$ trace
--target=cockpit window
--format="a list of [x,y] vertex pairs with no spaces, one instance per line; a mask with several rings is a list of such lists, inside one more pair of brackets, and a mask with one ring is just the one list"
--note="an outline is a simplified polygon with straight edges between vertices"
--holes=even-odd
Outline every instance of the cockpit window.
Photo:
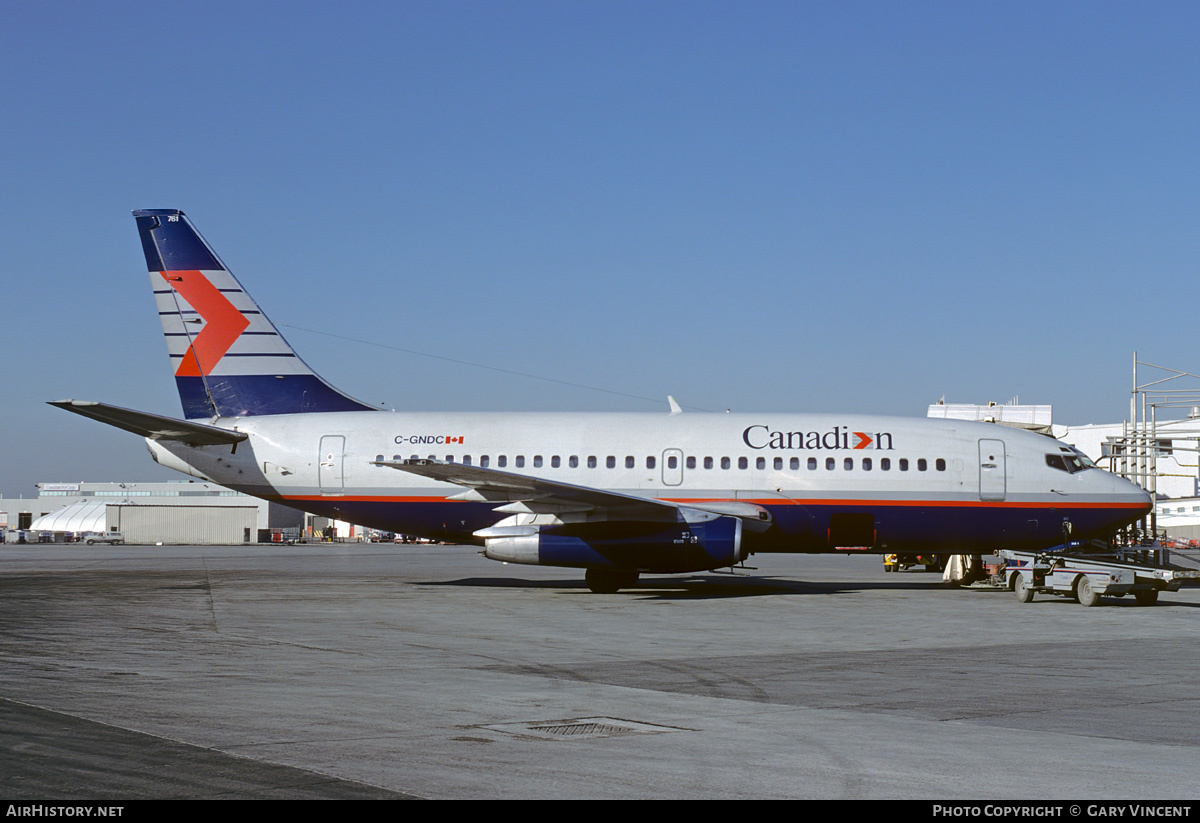
[[1045,460],[1046,464],[1051,467],[1066,472],[1070,472],[1063,457],[1058,454],[1045,454]]
[[1074,472],[1096,467],[1093,461],[1084,454],[1077,452],[1069,456],[1064,455],[1070,471]]
[[1070,473],[1074,473],[1088,469],[1096,468],[1095,463],[1083,453],[1073,448],[1063,447],[1058,454],[1049,454],[1045,455],[1046,464],[1053,468]]

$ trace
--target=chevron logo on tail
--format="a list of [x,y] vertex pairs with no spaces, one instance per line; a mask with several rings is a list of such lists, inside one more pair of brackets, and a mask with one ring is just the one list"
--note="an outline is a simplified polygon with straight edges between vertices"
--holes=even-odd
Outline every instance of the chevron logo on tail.
[[179,376],[200,376],[209,374],[249,324],[249,320],[199,271],[163,271],[162,275],[169,285],[193,307],[203,322],[203,327],[193,339],[175,374]]

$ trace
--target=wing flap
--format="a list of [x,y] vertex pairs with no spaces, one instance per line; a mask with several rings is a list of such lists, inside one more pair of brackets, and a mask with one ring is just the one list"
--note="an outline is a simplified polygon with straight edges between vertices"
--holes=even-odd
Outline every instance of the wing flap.
[[422,459],[410,459],[399,461],[382,461],[377,464],[465,487],[487,500],[502,503],[525,503],[530,509],[583,511],[595,509],[615,510],[630,518],[675,519],[680,507],[672,503],[554,481],[487,468]]
[[558,514],[594,512],[602,513],[607,520],[696,522],[718,516],[731,516],[756,524],[756,528],[765,528],[770,522],[770,514],[762,506],[734,501],[716,501],[683,504],[570,484],[488,468],[424,459],[409,459],[398,461],[381,461],[376,464],[465,487],[469,490],[453,497],[457,499],[481,500],[500,503],[496,512],[515,514]]

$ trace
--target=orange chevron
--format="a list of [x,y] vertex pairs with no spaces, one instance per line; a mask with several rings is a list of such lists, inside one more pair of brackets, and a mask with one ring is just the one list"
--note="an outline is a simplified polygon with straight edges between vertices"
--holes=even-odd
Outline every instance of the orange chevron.
[[194,339],[176,372],[176,376],[199,376],[208,375],[249,324],[249,320],[199,271],[163,271],[162,276],[199,314],[206,323]]

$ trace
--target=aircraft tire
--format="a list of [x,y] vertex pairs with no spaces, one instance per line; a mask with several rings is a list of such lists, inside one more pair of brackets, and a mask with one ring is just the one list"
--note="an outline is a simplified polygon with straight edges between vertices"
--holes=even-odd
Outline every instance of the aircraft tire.
[[622,588],[629,588],[635,586],[638,580],[639,572],[596,568],[588,568],[585,573],[585,581],[587,586],[592,592],[600,594],[614,594]]
[[960,585],[969,585],[982,580],[987,577],[983,564],[981,555],[975,554],[970,555],[964,555],[965,561],[965,573]]

